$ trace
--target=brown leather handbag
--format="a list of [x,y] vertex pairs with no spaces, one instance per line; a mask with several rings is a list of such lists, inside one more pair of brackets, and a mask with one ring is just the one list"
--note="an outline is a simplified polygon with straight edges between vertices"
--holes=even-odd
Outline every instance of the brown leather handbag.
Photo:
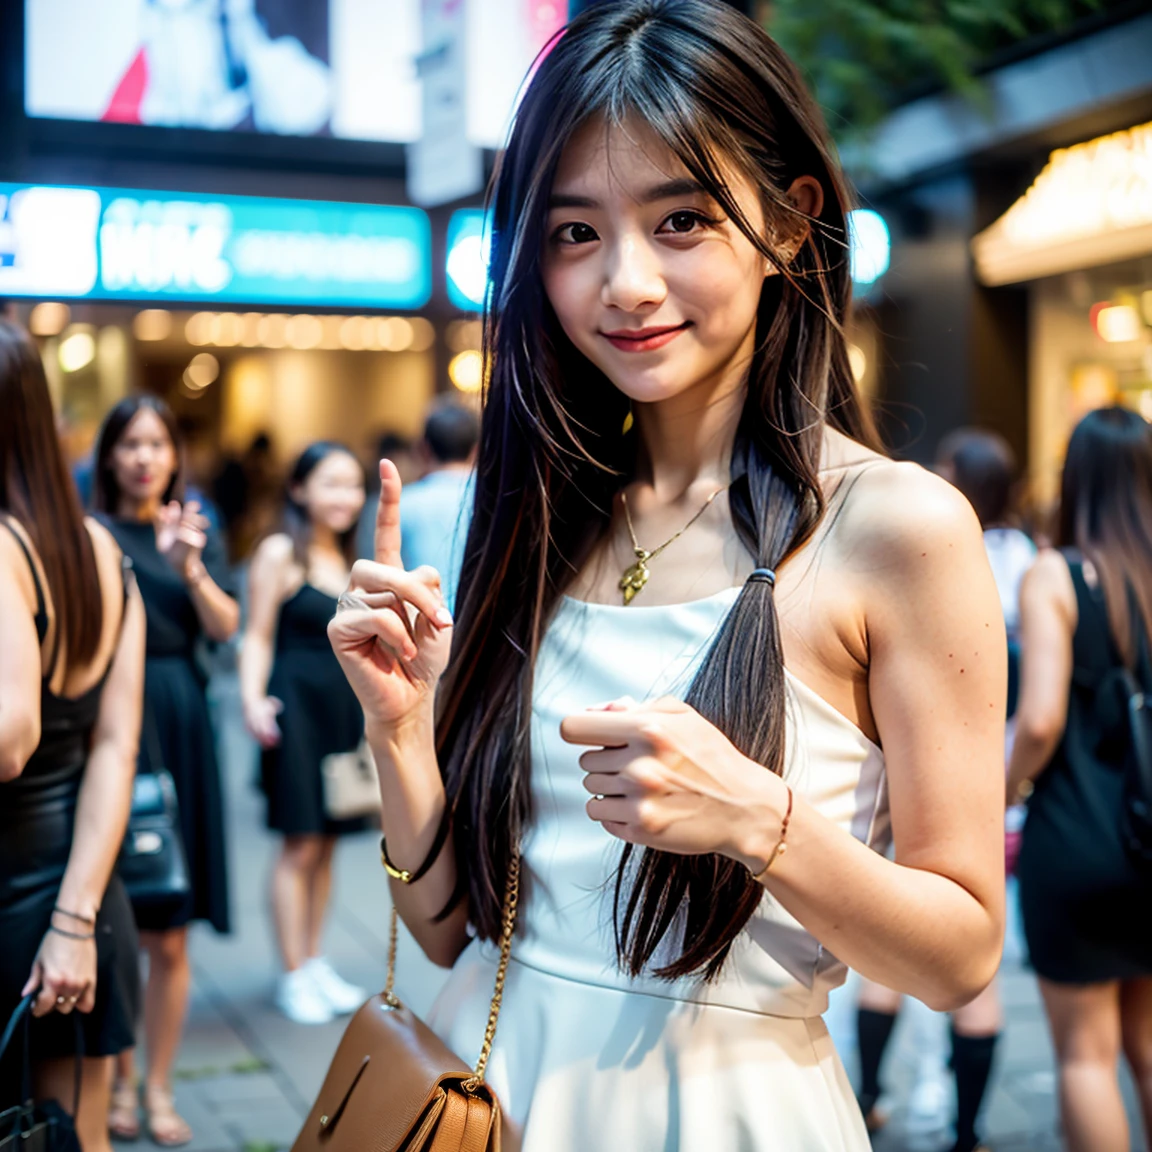
[[472,1070],[394,995],[398,924],[395,906],[391,914],[386,985],[382,993],[370,999],[352,1018],[333,1059],[316,1102],[292,1148],[292,1152],[517,1152],[518,1140],[503,1127],[499,1101],[484,1079],[498,1020],[517,909],[519,886],[519,857],[512,856],[504,901],[500,956],[483,1046]]

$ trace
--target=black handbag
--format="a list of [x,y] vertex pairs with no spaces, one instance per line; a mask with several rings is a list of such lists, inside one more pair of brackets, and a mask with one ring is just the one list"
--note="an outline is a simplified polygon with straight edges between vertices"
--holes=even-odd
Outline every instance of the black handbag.
[[173,779],[164,766],[152,714],[146,703],[142,731],[148,750],[149,770],[137,772],[133,785],[131,808],[125,836],[117,862],[117,871],[134,906],[143,909],[162,911],[178,906],[189,896],[191,886],[184,844],[180,828],[178,800]]
[[[31,1006],[38,992],[32,992],[21,1000],[8,1022],[0,1041],[0,1058],[12,1042],[18,1027],[22,1025],[23,1054],[21,1104],[0,1112],[0,1152],[82,1152],[72,1118],[56,1100],[33,1102],[32,1095],[30,1039]],[[82,1027],[78,1015],[75,1019],[76,1037],[74,1114],[78,1111],[81,1092],[83,1045]]]

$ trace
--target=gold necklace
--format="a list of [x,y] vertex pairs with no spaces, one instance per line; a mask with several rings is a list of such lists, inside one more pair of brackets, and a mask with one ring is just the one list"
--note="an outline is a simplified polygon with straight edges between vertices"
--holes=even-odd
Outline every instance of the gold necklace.
[[643,549],[638,543],[632,521],[625,491],[620,491],[628,529],[636,561],[626,569],[618,585],[623,594],[623,602],[627,606],[647,583],[650,575],[648,562],[654,559],[688,530],[704,513],[719,494],[727,489],[727,485],[713,492],[699,509],[683,527],[661,545],[651,551]]

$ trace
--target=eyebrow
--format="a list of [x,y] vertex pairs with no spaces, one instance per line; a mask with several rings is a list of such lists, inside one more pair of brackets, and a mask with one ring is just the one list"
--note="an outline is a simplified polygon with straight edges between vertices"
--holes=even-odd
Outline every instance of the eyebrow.
[[[695,195],[710,195],[698,181],[689,177],[669,180],[649,187],[640,194],[638,201],[643,204],[650,204],[663,200]],[[564,194],[553,194],[549,201],[549,209],[575,208],[596,209],[602,207],[601,203],[594,198],[584,196]]]

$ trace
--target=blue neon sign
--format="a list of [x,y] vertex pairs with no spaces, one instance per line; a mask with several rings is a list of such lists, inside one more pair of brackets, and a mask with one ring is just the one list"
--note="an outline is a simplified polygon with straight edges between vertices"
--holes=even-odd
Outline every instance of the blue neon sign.
[[315,306],[319,305],[414,309],[426,304],[431,292],[431,237],[428,216],[418,208],[135,190],[0,184],[0,296],[38,296]]
[[482,209],[462,209],[452,214],[448,225],[446,268],[449,299],[454,306],[463,310],[478,310],[483,308],[489,284],[488,268],[490,257],[491,235],[490,222]]

